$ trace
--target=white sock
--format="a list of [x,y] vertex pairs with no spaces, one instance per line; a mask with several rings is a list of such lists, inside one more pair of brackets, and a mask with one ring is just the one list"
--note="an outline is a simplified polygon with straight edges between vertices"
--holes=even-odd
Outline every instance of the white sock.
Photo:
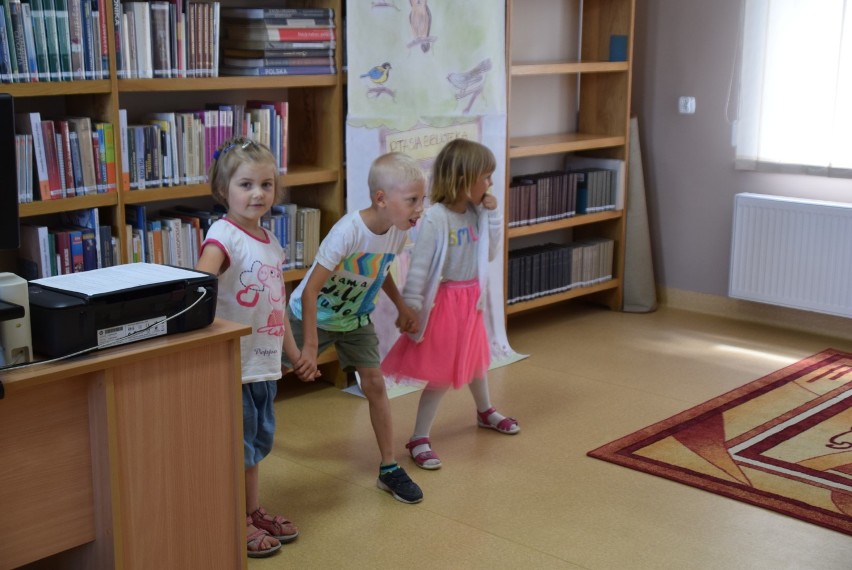
[[[484,378],[475,379],[468,385],[476,404],[477,412],[481,413],[486,411],[492,407],[488,386],[487,379]],[[495,411],[486,418],[487,422],[495,426],[506,417]]]

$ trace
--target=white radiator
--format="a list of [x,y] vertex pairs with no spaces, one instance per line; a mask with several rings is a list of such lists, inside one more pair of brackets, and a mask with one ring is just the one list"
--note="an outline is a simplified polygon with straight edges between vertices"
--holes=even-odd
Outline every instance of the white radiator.
[[747,193],[735,195],[729,292],[730,297],[848,317],[852,316],[852,204],[808,200]]

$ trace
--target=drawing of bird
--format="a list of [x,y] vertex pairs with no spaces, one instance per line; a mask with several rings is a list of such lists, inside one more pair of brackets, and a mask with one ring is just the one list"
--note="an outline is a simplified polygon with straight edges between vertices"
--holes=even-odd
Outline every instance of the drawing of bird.
[[368,78],[373,83],[379,85],[385,83],[389,76],[389,72],[392,68],[390,63],[386,62],[374,67],[366,73],[360,75],[360,78]]
[[492,67],[491,59],[487,58],[468,71],[464,72],[452,72],[447,75],[447,79],[458,91],[456,97],[458,99],[480,90],[485,79],[486,74]]
[[429,40],[431,27],[432,17],[431,12],[427,4],[427,0],[410,0],[411,10],[409,18],[411,29],[415,39],[419,41],[421,49],[424,53],[428,52],[431,44]]

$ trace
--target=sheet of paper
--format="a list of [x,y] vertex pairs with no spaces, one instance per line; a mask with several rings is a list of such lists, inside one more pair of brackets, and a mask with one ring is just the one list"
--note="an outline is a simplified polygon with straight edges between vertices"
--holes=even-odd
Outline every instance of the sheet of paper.
[[167,283],[179,280],[197,278],[206,276],[206,274],[190,270],[157,264],[145,263],[131,263],[105,268],[33,280],[30,282],[53,289],[78,293],[90,296],[112,293],[137,287]]

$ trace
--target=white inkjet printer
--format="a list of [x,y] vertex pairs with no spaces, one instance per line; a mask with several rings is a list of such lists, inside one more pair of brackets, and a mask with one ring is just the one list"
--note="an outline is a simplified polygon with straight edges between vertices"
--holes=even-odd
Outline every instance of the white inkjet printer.
[[217,277],[208,273],[158,264],[134,263],[34,280],[29,282],[29,301],[33,353],[52,358],[69,355],[92,348],[106,348],[153,337],[199,329],[212,323],[215,316],[217,292]]

